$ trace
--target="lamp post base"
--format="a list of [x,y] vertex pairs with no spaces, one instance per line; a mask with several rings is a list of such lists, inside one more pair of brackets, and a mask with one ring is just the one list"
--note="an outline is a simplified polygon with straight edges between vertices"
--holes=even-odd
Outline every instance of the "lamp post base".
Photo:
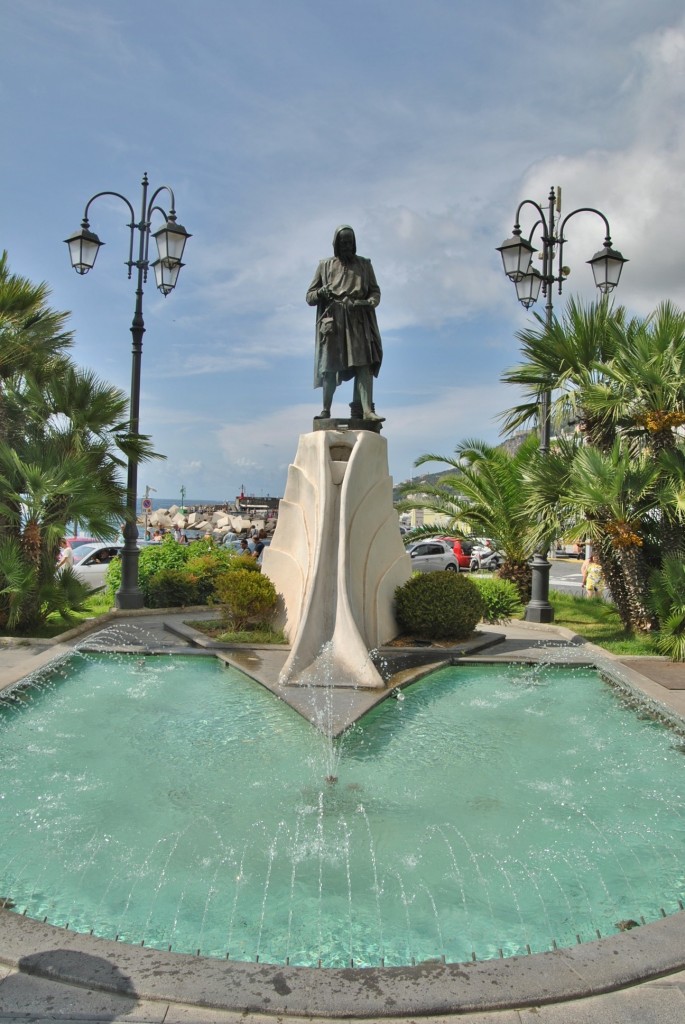
[[119,610],[137,610],[144,608],[144,598],[142,592],[138,591],[123,593],[120,589],[115,596],[115,607]]
[[137,610],[144,608],[144,596],[138,584],[138,564],[140,551],[137,545],[138,530],[134,520],[129,520],[124,527],[125,544],[122,553],[122,570],[121,585],[115,596],[115,608],[122,610]]
[[552,623],[554,619],[554,610],[549,601],[549,577],[551,566],[544,554],[536,553],[531,560],[532,580],[531,600],[525,610],[525,621],[540,623]]

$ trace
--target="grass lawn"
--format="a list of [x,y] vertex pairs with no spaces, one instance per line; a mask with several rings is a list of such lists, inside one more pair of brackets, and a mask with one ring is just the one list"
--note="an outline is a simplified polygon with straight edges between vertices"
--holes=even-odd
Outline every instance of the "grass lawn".
[[622,655],[639,655],[646,656],[658,654],[653,638],[649,635],[627,633],[624,629],[618,614],[613,606],[599,599],[582,598],[551,590],[549,598],[554,610],[555,624],[571,629],[577,634],[615,654]]
[[204,633],[213,639],[225,643],[239,643],[264,645],[269,644],[278,644],[287,645],[288,641],[282,631],[277,631],[268,626],[257,626],[253,628],[239,631],[230,631],[218,620],[214,621],[204,620],[197,621],[189,620],[186,624]]

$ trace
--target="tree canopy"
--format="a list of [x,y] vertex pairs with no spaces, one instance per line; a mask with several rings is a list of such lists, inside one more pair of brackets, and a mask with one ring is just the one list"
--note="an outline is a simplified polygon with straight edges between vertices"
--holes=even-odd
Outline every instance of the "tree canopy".
[[95,537],[110,537],[121,523],[125,508],[125,487],[120,474],[128,456],[144,460],[155,456],[147,437],[131,434],[127,417],[128,401],[123,392],[74,364],[69,354],[73,335],[67,330],[68,314],[48,307],[49,288],[10,273],[6,252],[0,260],[0,627],[25,632],[41,622],[52,609],[65,613],[83,599],[84,591],[70,570],[56,571],[57,553],[69,523],[78,523]]
[[[629,317],[624,307],[614,307],[605,299],[585,305],[573,297],[551,323],[535,313],[533,323],[518,333],[523,360],[501,377],[521,390],[522,401],[501,413],[508,434],[537,424],[541,396],[548,391],[551,397],[552,443],[549,453],[539,453],[535,433],[512,456],[505,449],[470,440],[457,445],[454,457],[422,455],[415,465],[437,460],[455,469],[424,495],[405,500],[401,507],[426,507],[496,538],[510,563],[523,564],[538,544],[546,547],[555,536],[592,544],[601,561],[614,602],[628,631],[658,628],[666,622],[685,631],[685,615],[670,611],[653,595],[667,572],[668,594],[685,594],[685,314],[667,301],[646,318]],[[670,647],[685,653],[685,641]]]

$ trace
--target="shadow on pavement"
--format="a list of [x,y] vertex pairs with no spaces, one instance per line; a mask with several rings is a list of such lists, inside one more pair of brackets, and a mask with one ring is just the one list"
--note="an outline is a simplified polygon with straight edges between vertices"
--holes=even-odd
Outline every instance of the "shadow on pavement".
[[34,953],[19,959],[17,973],[12,973],[0,982],[0,1015],[5,1019],[17,1016],[21,1019],[51,1017],[80,1017],[102,1021],[113,1021],[134,1010],[139,1002],[131,980],[118,966],[103,958],[68,949],[58,949]]

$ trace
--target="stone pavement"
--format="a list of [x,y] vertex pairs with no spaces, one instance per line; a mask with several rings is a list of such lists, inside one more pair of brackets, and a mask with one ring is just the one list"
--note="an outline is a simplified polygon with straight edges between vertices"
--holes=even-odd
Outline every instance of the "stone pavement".
[[[387,1019],[389,1000],[399,1007],[393,1020],[408,1022],[428,1013],[435,1024],[615,1024],[684,1024],[685,1012],[685,914],[616,937],[566,951],[475,965],[432,965],[374,975],[355,970],[337,972],[341,983],[326,1009],[313,1012],[283,1009],[290,991],[307,1007],[309,988],[326,987],[326,970],[298,974],[299,991],[288,972],[249,964],[231,974],[224,962],[195,960],[148,963],[154,952],[102,942],[36,924],[9,912],[0,912],[0,1022],[63,1022],[126,1021],[136,1024],[236,1024],[247,1019],[257,1024],[272,1024],[275,1018],[293,1020]],[[685,719],[685,669],[660,659],[617,659],[557,627],[515,623],[491,629],[496,645],[467,655],[468,660],[533,660],[563,655],[564,661],[595,662],[663,707],[666,713]],[[192,652],[192,641],[174,628],[193,615],[187,613],[121,614],[96,627],[61,636],[58,642],[0,643],[0,690],[70,650],[75,644]],[[641,983],[627,969],[624,986],[600,995],[614,969],[614,962],[633,945],[641,948],[639,959],[655,972],[654,980]],[[268,980],[273,1001],[259,988],[259,1004],[242,995],[241,987],[258,986],[260,977]],[[429,974],[435,999],[434,1009],[420,1008]],[[461,1004],[449,1001],[454,985],[472,990]],[[254,1006],[272,1004],[275,1013],[268,1015]],[[71,966],[60,973],[55,956]],[[520,995],[528,989],[537,994],[528,1000]],[[444,978],[444,999],[440,997],[440,978]],[[217,1009],[223,1004],[240,1010]],[[249,673],[249,657],[243,668]]]

